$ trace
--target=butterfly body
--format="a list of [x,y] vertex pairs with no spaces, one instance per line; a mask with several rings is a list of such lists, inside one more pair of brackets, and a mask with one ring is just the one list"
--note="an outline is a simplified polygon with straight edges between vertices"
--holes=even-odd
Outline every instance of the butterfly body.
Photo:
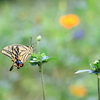
[[14,66],[18,68],[16,69],[20,69],[20,67],[23,67],[25,61],[26,63],[27,60],[33,52],[33,47],[31,46],[26,46],[18,44],[14,44],[16,45],[9,45],[3,48],[2,50],[2,54],[3,54],[11,58],[13,62],[13,65],[11,66],[10,71],[14,69],[13,68]]

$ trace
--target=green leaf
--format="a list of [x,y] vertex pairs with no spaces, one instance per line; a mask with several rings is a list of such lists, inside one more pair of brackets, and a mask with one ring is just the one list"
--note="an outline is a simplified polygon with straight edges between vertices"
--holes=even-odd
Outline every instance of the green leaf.
[[55,57],[50,57],[48,60],[48,61],[56,59],[59,59]]

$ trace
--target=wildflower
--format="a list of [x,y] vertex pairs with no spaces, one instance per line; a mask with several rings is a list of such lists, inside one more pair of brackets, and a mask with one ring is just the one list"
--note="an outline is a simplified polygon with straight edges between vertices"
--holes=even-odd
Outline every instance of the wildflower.
[[100,74],[100,60],[97,60],[91,63],[90,64],[90,69],[80,70],[79,70],[76,72],[74,73],[76,74],[84,72],[87,72],[91,74],[96,74],[96,75]]
[[75,31],[73,35],[74,38],[77,39],[82,39],[84,36],[84,31],[81,29],[79,29]]
[[85,87],[81,85],[80,86],[78,85],[79,86],[75,85],[71,85],[69,88],[70,93],[74,96],[77,97],[84,97],[85,96],[87,92]]
[[41,65],[45,63],[50,61],[51,60],[56,59],[58,58],[52,57],[45,56],[47,55],[44,53],[39,54],[41,53],[39,53],[35,54],[35,53],[31,55],[29,63],[33,66],[40,65],[41,63]]
[[60,24],[64,27],[68,29],[70,29],[76,26],[80,23],[80,21],[77,15],[72,14],[68,14],[68,15],[61,16],[59,22],[60,20]]
[[77,74],[83,72],[87,72],[91,74],[96,74],[97,76],[97,80],[98,94],[98,100],[100,100],[100,95],[99,97],[100,93],[100,82],[99,84],[100,78],[100,60],[95,60],[94,62],[90,63],[90,69],[83,70],[79,70],[76,72],[74,73]]

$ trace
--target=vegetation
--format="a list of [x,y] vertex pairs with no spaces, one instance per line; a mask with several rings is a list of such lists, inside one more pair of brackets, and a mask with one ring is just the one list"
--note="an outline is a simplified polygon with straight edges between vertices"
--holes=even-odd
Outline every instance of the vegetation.
[[[99,17],[100,13],[99,0],[92,0],[94,1],[88,0],[0,0],[0,51],[4,47],[8,45],[15,44],[31,45],[30,41],[30,37],[32,37],[33,41],[34,50],[34,54],[37,54],[38,50],[37,47],[36,38],[39,34],[43,37],[39,46],[40,48],[40,52],[45,54],[43,56],[47,55],[51,58],[52,57],[57,57],[58,59],[50,61],[43,65],[43,71],[45,91],[46,100],[98,100],[97,84],[97,80],[94,74],[82,73],[78,75],[74,74],[77,70],[81,70],[88,69],[90,63],[100,59],[100,27],[99,23],[100,19]],[[40,74],[38,70],[38,66],[33,66],[27,62],[24,64],[23,68],[19,69],[14,68],[14,70],[10,72],[9,69],[11,67],[12,63],[11,59],[10,59],[4,55],[0,54],[0,100],[42,100],[42,90],[41,83]],[[63,17],[71,14],[75,16],[71,18],[71,22],[65,18],[63,22],[61,19]],[[77,20],[73,19],[77,17]]]

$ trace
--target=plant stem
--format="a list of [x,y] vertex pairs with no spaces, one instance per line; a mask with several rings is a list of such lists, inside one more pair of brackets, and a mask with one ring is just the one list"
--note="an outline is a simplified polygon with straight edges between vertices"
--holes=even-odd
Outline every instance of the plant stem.
[[40,56],[40,44],[39,46],[40,42],[38,40],[37,43],[37,49],[39,53]]
[[45,91],[44,84],[43,73],[43,69],[41,65],[39,66],[41,70],[42,71],[39,71],[41,76],[42,88],[43,96],[43,100],[45,100]]
[[[42,89],[43,95],[43,100],[45,100],[45,94],[44,83],[43,74],[43,70],[41,62],[39,63],[41,64],[38,64],[40,74],[41,78]],[[40,54],[40,45],[39,45],[41,38],[41,37],[40,35],[37,39],[37,47],[39,55],[39,59],[41,55]]]
[[97,80],[98,92],[98,100],[100,100],[100,84],[98,74],[97,76]]

